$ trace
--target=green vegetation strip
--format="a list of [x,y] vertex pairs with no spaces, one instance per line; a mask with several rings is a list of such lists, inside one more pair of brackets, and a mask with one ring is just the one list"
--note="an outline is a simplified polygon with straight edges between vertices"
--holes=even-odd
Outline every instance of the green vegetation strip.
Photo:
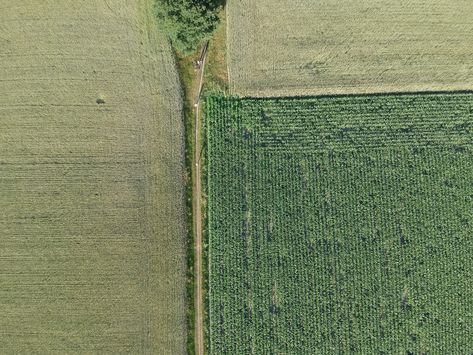
[[238,99],[212,96],[206,100],[209,237],[210,354],[290,353],[399,353],[418,354],[432,352],[462,354],[473,349],[473,290],[470,283],[473,270],[473,184],[473,94],[368,96],[294,99]]

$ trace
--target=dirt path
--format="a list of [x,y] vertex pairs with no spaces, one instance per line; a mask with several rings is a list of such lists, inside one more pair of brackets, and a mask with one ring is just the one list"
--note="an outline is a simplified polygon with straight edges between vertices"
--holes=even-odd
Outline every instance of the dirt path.
[[195,351],[196,355],[204,355],[203,298],[203,277],[202,273],[203,269],[202,244],[202,228],[201,201],[202,197],[201,188],[201,167],[200,163],[201,151],[201,133],[200,110],[200,98],[203,84],[207,47],[206,45],[203,50],[202,59],[198,73],[199,79],[196,92],[194,108],[195,110],[195,136],[193,180],[194,184],[193,189],[193,208],[195,251],[195,339]]

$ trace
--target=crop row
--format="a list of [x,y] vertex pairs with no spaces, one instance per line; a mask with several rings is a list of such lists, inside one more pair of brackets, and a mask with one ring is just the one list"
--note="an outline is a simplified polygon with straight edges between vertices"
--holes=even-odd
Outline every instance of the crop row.
[[[473,250],[473,192],[471,185],[473,162],[470,146],[473,133],[469,128],[471,95],[427,95],[420,97],[403,96],[264,100],[211,97],[206,100],[206,117],[208,141],[209,248],[210,348],[212,354],[291,353],[421,353],[431,351],[463,353],[473,346],[473,292],[467,283],[473,266],[470,255]],[[356,142],[334,134],[342,123],[364,128],[351,136]],[[285,137],[290,131],[299,133],[291,144],[280,138],[268,142],[268,137]],[[413,131],[407,132],[398,129],[408,112]],[[392,137],[382,146],[371,143],[384,140],[377,135],[380,127]],[[422,109],[416,115],[411,104],[418,104]],[[388,106],[392,111],[388,118],[384,111]],[[349,106],[352,115],[344,111]]]

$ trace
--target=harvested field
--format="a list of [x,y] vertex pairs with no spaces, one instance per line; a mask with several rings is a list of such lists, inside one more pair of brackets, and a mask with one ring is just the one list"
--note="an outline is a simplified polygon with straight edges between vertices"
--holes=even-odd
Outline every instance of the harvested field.
[[122,354],[183,354],[186,346],[185,262],[185,227],[183,209],[183,135],[180,88],[172,54],[167,40],[153,28],[151,2],[143,0],[71,1],[25,0],[2,2],[0,13],[0,350],[6,354]]
[[473,290],[471,286],[473,242],[473,95],[409,95],[361,96],[291,99],[247,99],[210,97],[206,100],[208,195],[210,354],[468,354],[473,347]]
[[234,0],[227,3],[228,26],[227,31],[230,86],[233,93],[248,96],[282,96],[351,93],[460,90],[473,89],[473,66],[471,60],[473,53],[473,2],[466,0],[411,0],[407,1],[369,0],[364,1],[310,0]]

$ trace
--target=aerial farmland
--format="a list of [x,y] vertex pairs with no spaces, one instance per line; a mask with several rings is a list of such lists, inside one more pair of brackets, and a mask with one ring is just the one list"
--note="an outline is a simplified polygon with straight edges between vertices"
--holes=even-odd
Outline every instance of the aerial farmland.
[[185,224],[183,208],[183,136],[181,92],[171,50],[166,37],[153,26],[150,4],[142,0],[74,1],[2,1],[0,16],[0,93],[0,352],[4,354],[103,354],[183,354],[186,346],[185,260]]
[[376,354],[447,352],[459,354],[472,347],[473,295],[471,291],[473,214],[472,95],[402,95],[280,99],[247,99],[208,97],[207,102],[209,232],[210,354],[264,354],[268,353],[311,354],[355,353]]
[[208,247],[208,352],[216,354],[468,354],[473,347],[473,307],[471,294],[473,215],[472,103],[473,73],[470,59],[473,41],[471,1],[313,1],[245,0],[228,2],[226,23],[229,93],[210,93],[205,101]]
[[473,351],[473,2],[466,0],[77,0],[0,0],[0,354],[113,354],[180,355],[338,354],[467,355]]
[[470,58],[473,54],[473,16],[473,2],[466,0],[413,0],[391,1],[385,0],[349,1],[325,0],[321,1],[305,0],[243,0],[228,2],[228,59],[230,86],[233,92],[245,96],[282,96],[385,92],[463,90],[473,88],[473,69]]

